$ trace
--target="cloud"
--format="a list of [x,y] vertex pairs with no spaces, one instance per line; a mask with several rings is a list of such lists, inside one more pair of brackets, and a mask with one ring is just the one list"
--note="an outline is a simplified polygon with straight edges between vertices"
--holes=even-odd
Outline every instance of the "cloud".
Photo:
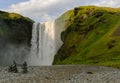
[[118,0],[101,0],[98,2],[94,4],[97,5],[101,6],[114,7],[120,7],[119,3],[120,5],[120,1]]
[[77,6],[86,5],[94,5],[105,6],[118,7],[120,3],[120,1],[118,0],[28,0],[30,1],[23,2],[16,4],[11,5],[9,9],[7,10],[9,11],[19,13],[25,16],[27,16],[37,21],[45,21],[49,20],[54,19],[60,15],[61,14],[70,9],[72,9]]

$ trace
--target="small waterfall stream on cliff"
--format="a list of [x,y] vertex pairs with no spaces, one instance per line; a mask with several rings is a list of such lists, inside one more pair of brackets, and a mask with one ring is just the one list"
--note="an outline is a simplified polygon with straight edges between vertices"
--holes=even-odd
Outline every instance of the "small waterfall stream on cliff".
[[44,65],[52,65],[53,59],[54,61],[54,56],[59,48],[61,46],[59,45],[58,45],[60,40],[60,36],[58,40],[58,36],[55,36],[57,32],[55,32],[55,27],[56,29],[55,25],[55,21],[49,21],[51,22],[39,23],[34,23],[33,26],[32,33],[31,46],[32,44],[31,49],[30,57],[28,63],[28,64],[33,66]]

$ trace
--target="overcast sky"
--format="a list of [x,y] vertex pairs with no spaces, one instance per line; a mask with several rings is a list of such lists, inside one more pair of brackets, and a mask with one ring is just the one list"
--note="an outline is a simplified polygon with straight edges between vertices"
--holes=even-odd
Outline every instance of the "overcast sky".
[[38,22],[41,22],[55,19],[56,18],[66,11],[74,8],[75,7],[85,5],[96,5],[101,6],[116,7],[120,7],[120,0],[0,0],[0,10],[4,10],[6,11],[18,13],[31,18],[32,19]]

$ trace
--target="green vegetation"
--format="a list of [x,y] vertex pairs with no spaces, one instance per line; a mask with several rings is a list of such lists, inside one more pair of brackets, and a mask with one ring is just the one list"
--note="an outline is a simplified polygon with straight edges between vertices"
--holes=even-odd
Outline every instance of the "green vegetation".
[[[63,15],[61,16],[64,17],[68,17],[70,18],[65,21],[66,22],[65,26],[68,27],[62,32],[61,36],[63,42],[64,42],[62,46],[59,50],[55,57],[54,63],[52,64],[86,64],[99,65],[116,67],[120,67],[120,9],[118,8],[99,7],[93,6],[82,6],[80,7],[74,8],[74,10],[69,11]],[[65,15],[67,16],[64,16]]]
[[2,44],[3,41],[6,45],[8,43],[17,44],[24,44],[29,46],[30,44],[31,34],[33,21],[30,19],[26,17],[24,17],[18,14],[14,13],[10,13],[2,11],[0,11],[0,43]]

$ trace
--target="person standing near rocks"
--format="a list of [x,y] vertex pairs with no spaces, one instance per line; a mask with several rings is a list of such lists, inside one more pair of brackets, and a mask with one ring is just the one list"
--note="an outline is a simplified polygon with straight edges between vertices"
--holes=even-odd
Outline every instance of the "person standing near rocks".
[[22,73],[27,73],[28,72],[27,68],[27,65],[26,61],[25,61],[22,66],[22,71],[23,69]]
[[15,61],[13,61],[13,63],[9,68],[8,72],[18,73],[16,72],[18,72],[17,65]]

